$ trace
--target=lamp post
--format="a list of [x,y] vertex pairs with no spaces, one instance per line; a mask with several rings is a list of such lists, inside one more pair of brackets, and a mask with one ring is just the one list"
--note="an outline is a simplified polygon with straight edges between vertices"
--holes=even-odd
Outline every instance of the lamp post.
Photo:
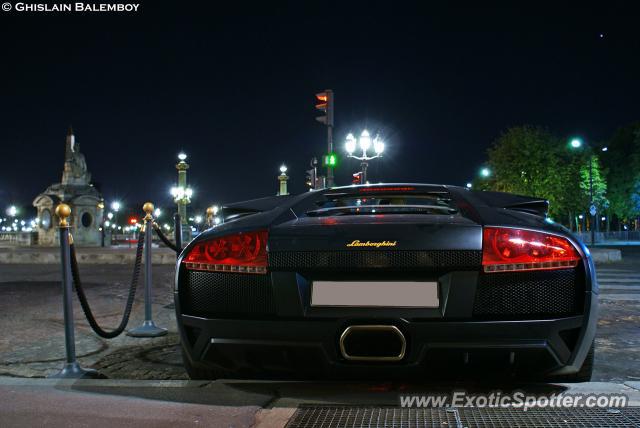
[[117,228],[118,220],[118,213],[121,207],[121,203],[119,201],[115,201],[111,203],[111,208],[114,212],[115,213],[113,217],[114,219],[113,221]]
[[[346,136],[345,147],[349,158],[350,157],[361,161],[362,173],[362,183],[367,184],[367,175],[368,161],[381,157],[385,147],[384,142],[377,136],[372,140],[368,131],[365,128],[357,140],[351,132]],[[375,155],[371,156],[368,155],[368,151],[372,145]],[[363,153],[359,156],[354,154],[358,147]]]
[[187,214],[187,207],[193,194],[192,189],[187,186],[187,171],[189,166],[186,162],[187,155],[184,153],[179,153],[178,158],[179,162],[175,165],[178,172],[178,185],[171,188],[171,193],[177,206],[178,213],[180,217],[181,228],[184,236],[185,232],[188,241],[192,230],[188,227]]
[[[593,199],[594,195],[593,186],[593,156],[591,153],[589,156],[589,171],[588,169],[589,177],[589,214],[591,218],[591,245],[595,244],[595,233],[598,226],[597,216],[598,212]],[[570,142],[570,146],[574,149],[578,149],[583,146],[591,147],[582,140],[583,139],[577,138],[573,138]],[[609,148],[605,146],[601,148],[601,152],[607,152]]]
[[288,195],[287,180],[288,182],[289,178],[286,173],[287,169],[286,165],[282,164],[280,168],[281,173],[278,177],[279,185],[279,189],[278,196],[283,196]]

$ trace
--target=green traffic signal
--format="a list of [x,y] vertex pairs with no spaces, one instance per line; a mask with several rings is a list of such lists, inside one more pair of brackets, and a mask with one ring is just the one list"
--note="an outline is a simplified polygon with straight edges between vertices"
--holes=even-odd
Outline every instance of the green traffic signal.
[[335,153],[331,153],[325,156],[324,157],[324,166],[327,167],[335,168],[336,167],[338,162],[337,156]]

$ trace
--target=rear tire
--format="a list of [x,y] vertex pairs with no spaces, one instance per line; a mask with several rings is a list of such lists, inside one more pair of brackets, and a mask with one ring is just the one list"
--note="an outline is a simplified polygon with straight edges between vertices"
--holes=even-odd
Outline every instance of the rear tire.
[[580,369],[577,373],[573,374],[555,377],[551,380],[557,382],[576,383],[583,382],[587,382],[591,381],[593,372],[594,359],[595,347],[595,339],[591,345],[590,349]]
[[188,375],[191,380],[215,380],[223,378],[231,378],[230,373],[226,371],[222,370],[209,368],[207,369],[199,367],[194,367],[191,363],[184,349],[182,347],[182,356],[184,368]]

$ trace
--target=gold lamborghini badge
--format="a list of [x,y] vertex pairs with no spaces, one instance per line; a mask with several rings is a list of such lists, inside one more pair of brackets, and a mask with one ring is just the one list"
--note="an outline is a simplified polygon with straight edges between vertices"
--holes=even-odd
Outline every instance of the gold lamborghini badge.
[[348,247],[374,247],[378,248],[383,247],[394,247],[397,245],[397,241],[382,241],[374,242],[370,241],[362,242],[359,240],[355,240],[345,245]]

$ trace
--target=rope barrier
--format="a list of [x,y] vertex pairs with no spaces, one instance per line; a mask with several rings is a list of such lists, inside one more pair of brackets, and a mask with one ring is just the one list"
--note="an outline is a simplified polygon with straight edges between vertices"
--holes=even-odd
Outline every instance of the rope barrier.
[[164,244],[166,246],[177,253],[179,253],[183,250],[177,246],[170,241],[162,231],[157,223],[153,222],[153,228],[157,235]]
[[126,303],[124,314],[118,327],[111,331],[107,331],[101,328],[98,324],[88,303],[80,278],[75,249],[73,244],[70,245],[71,263],[71,269],[74,285],[83,311],[89,324],[95,333],[101,337],[106,338],[114,338],[120,335],[124,330],[128,323],[134,301],[139,278],[144,246],[144,234],[140,232],[137,244],[136,255],[132,279],[129,292]]

